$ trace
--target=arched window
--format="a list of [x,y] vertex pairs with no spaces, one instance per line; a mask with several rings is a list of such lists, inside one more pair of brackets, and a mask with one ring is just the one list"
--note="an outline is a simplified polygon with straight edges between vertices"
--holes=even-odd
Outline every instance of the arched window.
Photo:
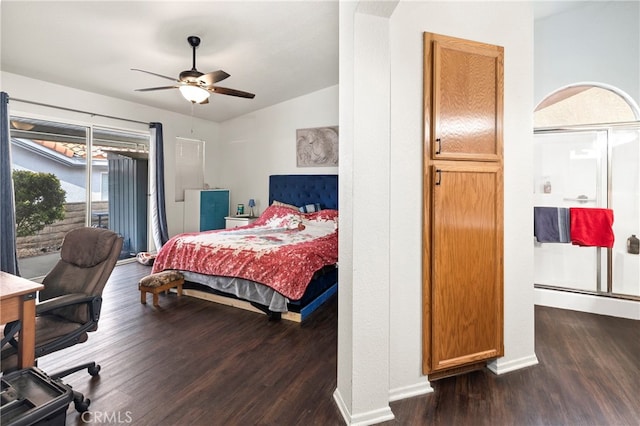
[[640,120],[640,109],[633,99],[614,87],[598,83],[577,83],[562,88],[547,96],[536,108],[534,114],[534,127],[538,128],[560,126],[611,123],[628,122]]

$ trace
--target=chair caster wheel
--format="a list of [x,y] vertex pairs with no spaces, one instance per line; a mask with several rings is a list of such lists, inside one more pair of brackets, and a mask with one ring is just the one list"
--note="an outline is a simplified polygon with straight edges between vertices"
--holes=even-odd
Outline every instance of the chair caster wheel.
[[83,413],[87,411],[91,402],[88,398],[81,401],[75,401],[74,404],[75,410],[79,413]]
[[88,367],[88,373],[93,377],[97,376],[99,373],[101,369],[101,366],[99,365],[94,365],[96,366]]

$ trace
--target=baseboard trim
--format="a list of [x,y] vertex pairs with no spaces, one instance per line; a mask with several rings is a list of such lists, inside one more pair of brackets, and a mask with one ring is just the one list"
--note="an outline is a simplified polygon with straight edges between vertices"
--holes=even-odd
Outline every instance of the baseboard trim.
[[434,392],[434,389],[430,385],[430,383],[426,377],[424,377],[423,381],[411,385],[393,389],[390,390],[389,401],[391,402],[413,397],[422,395]]
[[538,305],[584,312],[636,320],[640,320],[640,302],[636,301],[576,293],[549,289],[534,288],[534,303]]
[[368,426],[392,420],[396,417],[388,406],[380,409],[358,414],[354,416],[349,413],[349,410],[344,401],[338,389],[333,392],[333,397],[346,424],[350,426]]
[[501,358],[492,361],[487,364],[487,368],[495,374],[498,375],[507,373],[513,371],[532,366],[537,365],[539,362],[535,354],[529,356],[513,360],[505,361]]
[[336,389],[333,394],[333,398],[343,418],[348,425],[350,416],[349,416],[347,407],[345,403],[339,390],[337,389]]

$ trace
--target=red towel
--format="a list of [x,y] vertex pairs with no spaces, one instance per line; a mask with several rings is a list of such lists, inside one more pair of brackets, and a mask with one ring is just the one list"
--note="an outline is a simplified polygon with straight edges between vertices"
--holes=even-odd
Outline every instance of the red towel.
[[582,246],[591,246],[612,248],[614,241],[614,234],[612,229],[613,219],[613,211],[610,209],[596,208],[570,208],[570,236],[572,244]]

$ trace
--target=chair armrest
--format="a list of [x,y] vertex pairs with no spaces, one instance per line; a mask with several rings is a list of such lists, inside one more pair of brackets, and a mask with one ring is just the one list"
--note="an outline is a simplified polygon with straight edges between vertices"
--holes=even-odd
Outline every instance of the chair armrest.
[[[88,324],[96,323],[99,318],[100,309],[102,300],[100,296],[95,296],[78,293],[74,293],[53,298],[36,305],[36,316],[42,315],[54,310],[69,306],[88,304],[89,310],[90,319]],[[12,346],[17,347],[17,341],[14,339],[16,334],[21,330],[21,321],[14,321],[6,324],[3,332],[4,336],[2,339],[2,347],[6,343],[10,343]]]
[[68,294],[49,299],[36,305],[36,315],[43,314],[59,308],[81,304],[85,304],[93,301],[97,296],[92,296],[80,293],[74,293],[72,294]]
[[64,307],[87,304],[89,308],[89,314],[92,321],[97,322],[99,318],[101,307],[102,297],[98,295],[88,295],[81,293],[73,293],[56,297],[37,304],[36,307],[36,315],[38,316]]

